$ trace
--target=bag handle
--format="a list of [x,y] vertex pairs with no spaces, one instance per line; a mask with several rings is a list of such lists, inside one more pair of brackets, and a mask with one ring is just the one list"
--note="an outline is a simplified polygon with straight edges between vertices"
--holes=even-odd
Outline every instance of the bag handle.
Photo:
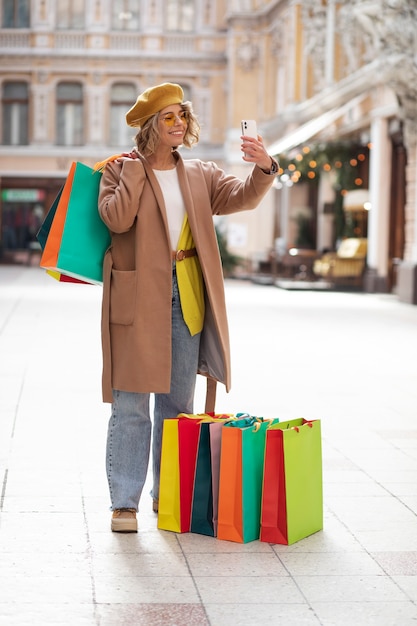
[[205,409],[205,413],[214,413],[215,411],[216,394],[217,388],[217,381],[212,378],[208,377],[207,376]]

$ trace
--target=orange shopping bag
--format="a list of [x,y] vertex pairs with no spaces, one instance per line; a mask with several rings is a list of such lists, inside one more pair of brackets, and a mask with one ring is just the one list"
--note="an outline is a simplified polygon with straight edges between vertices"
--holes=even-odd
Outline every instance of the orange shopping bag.
[[46,268],[51,269],[56,267],[58,258],[62,235],[64,228],[67,210],[73,182],[76,164],[77,163],[73,162],[64,185],[60,193],[55,213],[42,254],[40,262],[40,266]]

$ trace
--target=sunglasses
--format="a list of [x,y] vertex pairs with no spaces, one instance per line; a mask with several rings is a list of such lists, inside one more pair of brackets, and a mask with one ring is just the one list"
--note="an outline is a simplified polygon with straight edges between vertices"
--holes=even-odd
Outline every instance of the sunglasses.
[[175,124],[178,118],[183,125],[187,125],[188,123],[189,116],[187,111],[182,111],[178,114],[180,115],[171,114],[171,113],[166,115],[161,118],[164,123],[169,127],[173,127]]

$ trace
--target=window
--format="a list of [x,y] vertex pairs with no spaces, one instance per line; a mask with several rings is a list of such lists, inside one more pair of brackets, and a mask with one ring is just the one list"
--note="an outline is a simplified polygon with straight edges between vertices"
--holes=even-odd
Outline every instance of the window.
[[28,145],[28,85],[23,82],[8,82],[3,85],[2,103],[3,113],[3,139],[2,143],[5,145]]
[[30,25],[30,0],[3,0],[3,7],[2,24],[3,28],[28,28]]
[[57,145],[70,146],[83,144],[83,97],[82,86],[77,83],[71,83],[60,83],[57,88],[57,128],[56,133],[57,141]]
[[111,28],[114,30],[122,30],[139,31],[139,13],[137,0],[113,0],[111,4]]
[[58,29],[66,29],[83,30],[85,25],[84,8],[85,4],[85,0],[58,0],[56,4],[56,25]]
[[185,32],[190,32],[194,30],[194,15],[195,9],[194,4],[194,0],[167,0],[165,4],[166,10],[166,27],[168,31]]
[[123,83],[114,84],[111,91],[110,131],[110,145],[119,146],[125,146],[130,147],[133,143],[132,137],[136,134],[135,130],[127,126],[125,117],[127,112],[135,102],[137,97],[136,91],[134,85]]

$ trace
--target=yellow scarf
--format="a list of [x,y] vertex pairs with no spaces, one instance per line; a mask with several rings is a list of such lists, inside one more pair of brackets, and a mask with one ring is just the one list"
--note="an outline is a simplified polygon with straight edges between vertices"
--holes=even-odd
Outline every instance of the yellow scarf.
[[[192,256],[184,259],[176,263],[176,269],[181,306],[184,319],[192,336],[202,331],[204,321],[205,309],[203,281],[201,268],[198,256]],[[187,216],[184,219],[181,232],[178,243],[178,250],[187,250],[195,247]]]

